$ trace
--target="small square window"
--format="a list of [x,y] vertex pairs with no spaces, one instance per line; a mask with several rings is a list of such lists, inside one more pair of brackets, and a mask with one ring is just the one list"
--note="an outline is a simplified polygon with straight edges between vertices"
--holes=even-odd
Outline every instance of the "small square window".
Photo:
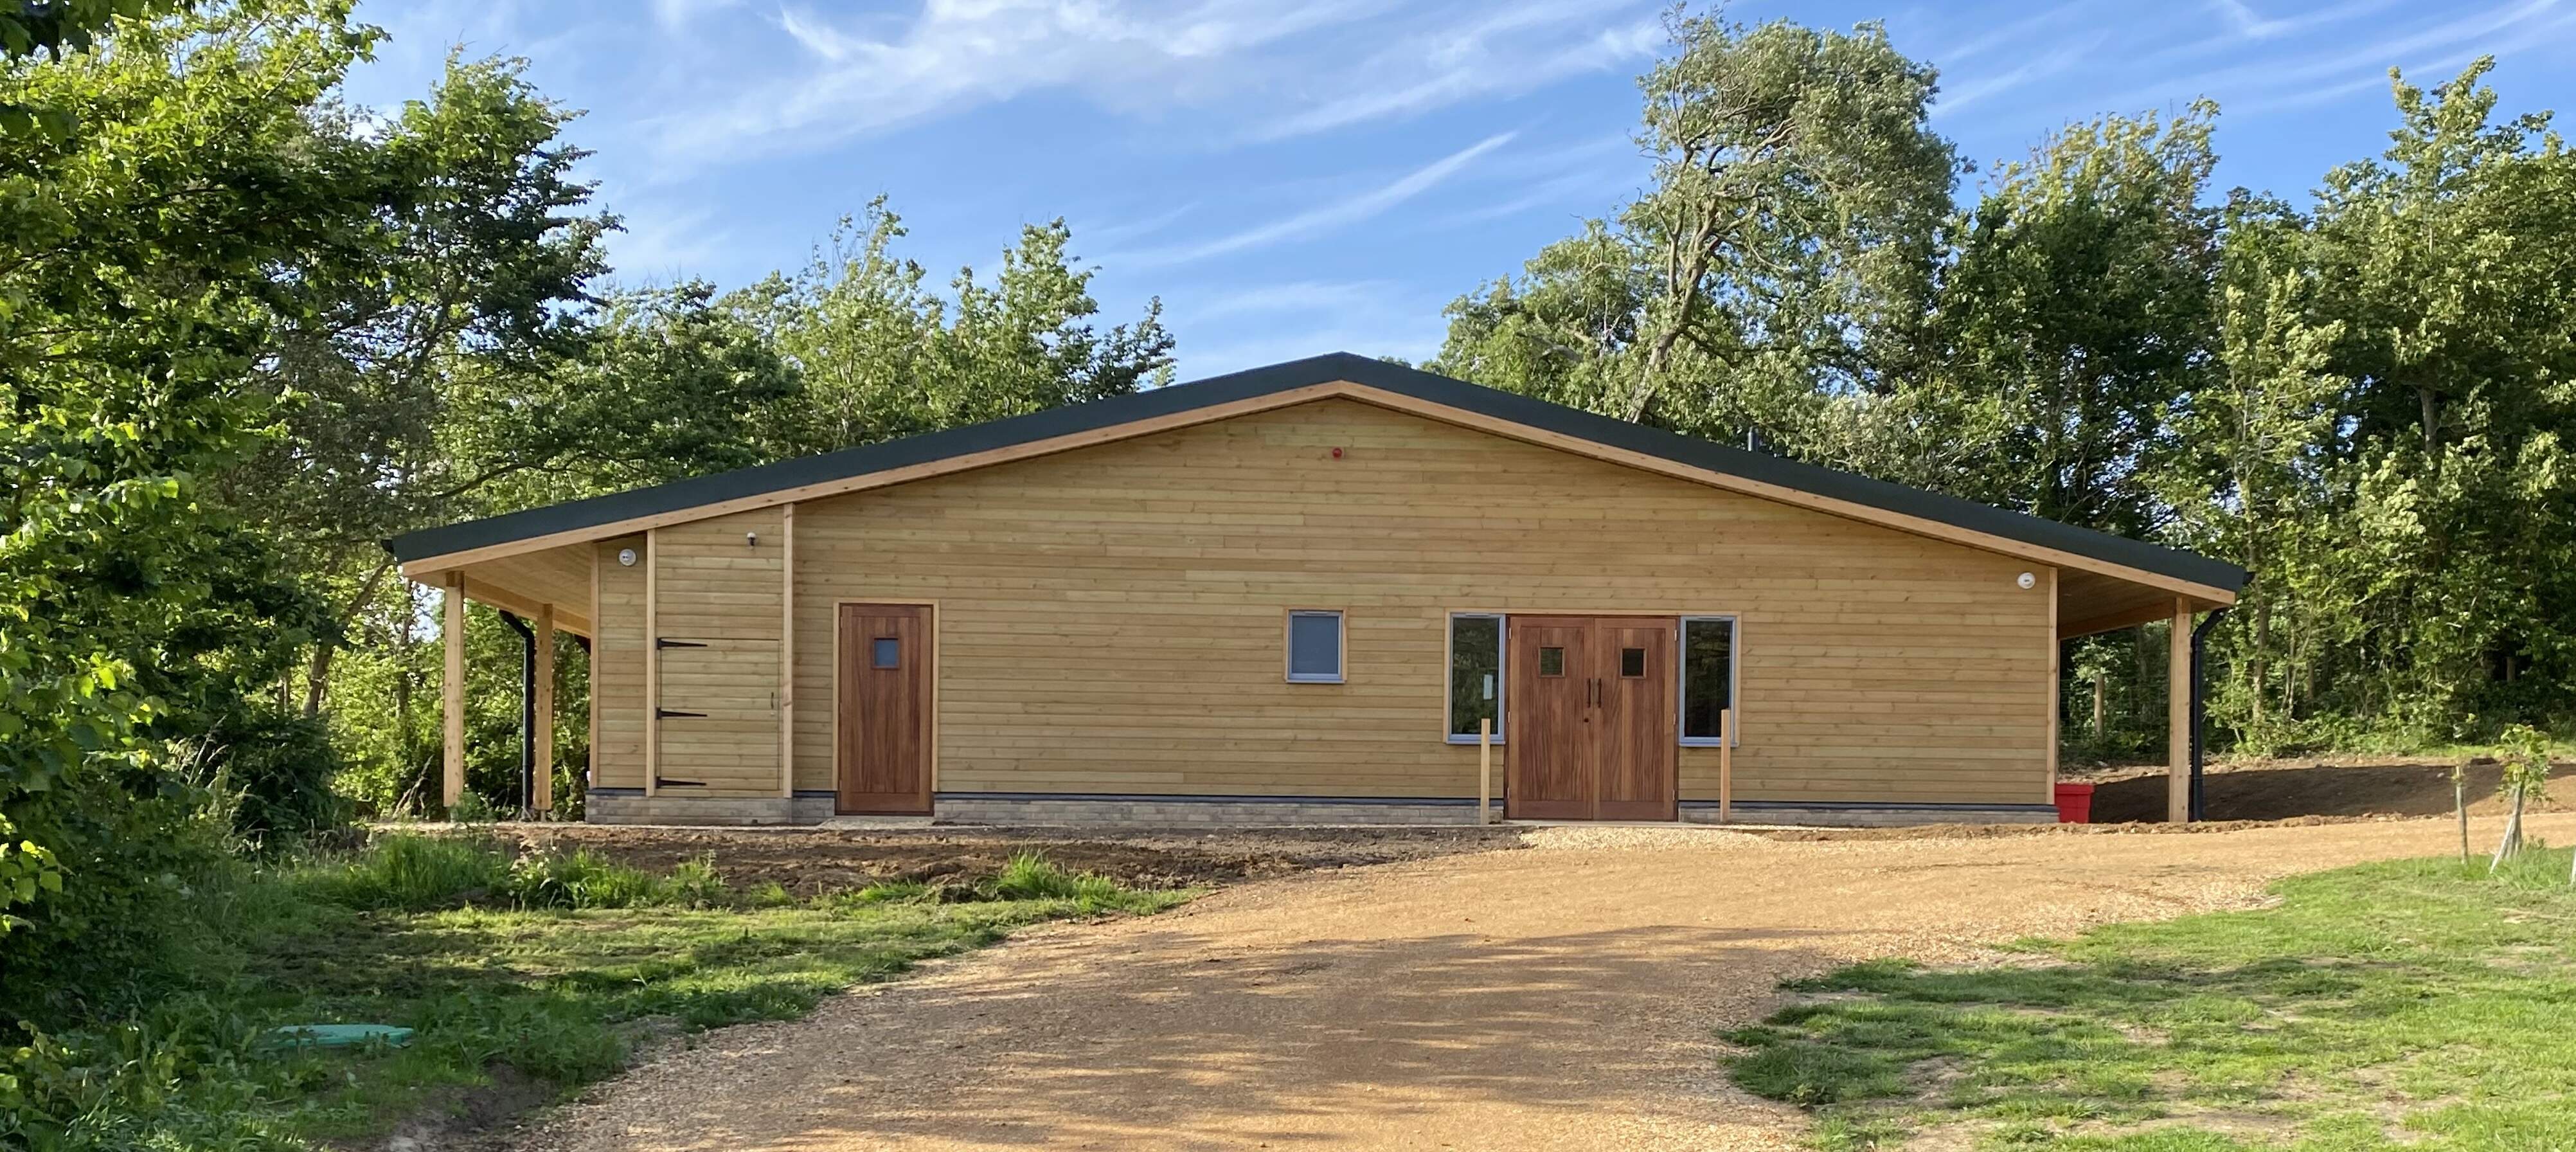
[[1628,647],[1621,650],[1621,677],[1626,678],[1641,678],[1645,676],[1646,649],[1639,647]]
[[897,637],[878,637],[872,641],[871,667],[877,669],[893,669],[900,667],[900,643]]
[[1337,611],[1294,611],[1289,614],[1287,681],[1306,683],[1343,683],[1343,615]]
[[1538,661],[1539,675],[1545,677],[1561,677],[1564,673],[1564,648],[1543,646],[1538,649]]

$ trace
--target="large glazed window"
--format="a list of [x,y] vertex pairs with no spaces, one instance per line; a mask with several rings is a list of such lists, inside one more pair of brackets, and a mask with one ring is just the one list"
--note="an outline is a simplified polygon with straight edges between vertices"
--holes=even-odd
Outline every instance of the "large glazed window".
[[1340,611],[1299,610],[1289,612],[1287,681],[1304,683],[1343,683],[1343,615]]
[[1491,719],[1494,742],[1503,742],[1505,617],[1495,614],[1459,613],[1450,615],[1448,738],[1453,742],[1472,743],[1478,738],[1480,720]]
[[[1736,658],[1736,623],[1733,617],[1695,616],[1681,619],[1680,672],[1680,740],[1685,745],[1716,746],[1720,741],[1720,711],[1735,707]],[[1739,711],[1734,742],[1741,743]]]

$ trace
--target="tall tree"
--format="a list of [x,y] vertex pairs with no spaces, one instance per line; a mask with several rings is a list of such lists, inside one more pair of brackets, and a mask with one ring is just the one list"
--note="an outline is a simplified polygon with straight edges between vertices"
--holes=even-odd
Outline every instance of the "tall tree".
[[1935,73],[1897,53],[1875,23],[1841,35],[1777,21],[1750,28],[1714,17],[1677,14],[1667,22],[1673,49],[1640,83],[1645,97],[1639,146],[1655,160],[1653,185],[1618,213],[1545,250],[1525,266],[1523,279],[1497,283],[1450,306],[1451,331],[1434,368],[1450,374],[1631,419],[1730,439],[1751,431],[1804,448],[1834,397],[1879,392],[1924,304],[1935,238],[1958,166],[1951,146],[1927,126]]
[[802,373],[805,392],[796,404],[773,408],[762,449],[773,457],[814,453],[1125,393],[1169,379],[1174,339],[1161,323],[1159,300],[1151,301],[1141,319],[1101,330],[1092,323],[1099,307],[1088,291],[1092,272],[1075,267],[1064,222],[1026,227],[989,285],[964,268],[952,280],[953,303],[925,286],[925,269],[893,250],[905,229],[881,197],[840,227],[807,267],[793,275],[777,274],[729,296],[723,303],[772,340],[780,354]]
[[1951,486],[1976,497],[2060,521],[2140,536],[2162,527],[2163,513],[2142,473],[2174,445],[2164,417],[2175,401],[2205,383],[2212,359],[2210,297],[2219,251],[2219,214],[2202,203],[2215,157],[2208,143],[2215,107],[2204,103],[2171,120],[2112,116],[2062,130],[2024,162],[2007,166],[1955,229],[1955,253],[1940,290],[1936,319],[1938,359],[1928,373],[1940,387],[2002,408],[2004,432],[1976,473]]
[[345,262],[358,225],[381,208],[352,148],[311,134],[308,113],[370,42],[337,4],[277,2],[217,9],[205,19],[119,26],[113,45],[0,64],[0,103],[60,111],[59,132],[13,133],[0,157],[0,518],[0,823],[18,843],[0,859],[1,1001],[31,1018],[120,976],[152,945],[153,907],[174,901],[196,837],[183,753],[287,649],[308,640],[320,622],[262,534],[244,531],[211,502],[204,482],[277,428],[277,397],[252,376],[276,317],[301,308],[292,270]]

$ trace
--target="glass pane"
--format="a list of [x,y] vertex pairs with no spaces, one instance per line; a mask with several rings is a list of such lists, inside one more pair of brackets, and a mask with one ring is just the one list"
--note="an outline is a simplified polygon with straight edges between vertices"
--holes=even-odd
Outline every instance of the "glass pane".
[[1622,648],[1621,661],[1621,677],[1626,678],[1641,678],[1645,676],[1646,649],[1637,647]]
[[1338,679],[1342,674],[1341,617],[1337,614],[1315,613],[1298,613],[1290,616],[1290,641],[1289,674],[1294,679]]
[[900,645],[898,637],[881,637],[873,640],[871,666],[877,669],[892,669],[900,666]]
[[1461,616],[1453,617],[1451,634],[1449,734],[1464,736],[1476,736],[1481,720],[1492,719],[1495,736],[1501,737],[1502,655],[1504,620],[1498,616]]
[[1542,646],[1538,653],[1539,675],[1546,677],[1563,676],[1564,652],[1563,647],[1550,647]]
[[1717,738],[1720,734],[1720,710],[1732,707],[1732,653],[1733,621],[1724,619],[1691,619],[1684,622],[1682,644],[1682,735],[1686,738]]

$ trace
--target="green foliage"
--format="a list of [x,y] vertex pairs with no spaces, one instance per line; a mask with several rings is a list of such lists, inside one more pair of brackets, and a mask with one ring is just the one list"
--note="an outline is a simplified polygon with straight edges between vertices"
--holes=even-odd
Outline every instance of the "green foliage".
[[64,113],[63,131],[13,139],[0,178],[0,553],[0,814],[19,840],[48,849],[53,867],[22,901],[33,851],[11,851],[0,891],[0,1003],[39,1021],[80,1004],[104,1008],[144,975],[224,848],[201,784],[222,767],[208,734],[256,720],[253,700],[294,652],[328,634],[328,620],[262,535],[210,502],[205,481],[272,436],[288,400],[250,383],[278,317],[299,308],[289,270],[339,263],[379,201],[349,176],[347,150],[313,137],[306,113],[369,43],[330,2],[219,7],[204,19],[118,26],[116,48],[0,65],[0,102]]
[[734,904],[734,896],[714,867],[711,855],[683,862],[667,877],[656,877],[632,867],[616,863],[589,848],[578,848],[566,853],[558,850],[526,854],[511,864],[505,891],[519,907],[582,909],[657,906],[703,908]]
[[1755,429],[1772,438],[1824,422],[1823,386],[1866,390],[1908,354],[1902,337],[1922,310],[1934,239],[1958,165],[1950,145],[1927,127],[1933,71],[1897,53],[1875,23],[1843,35],[1776,21],[1753,27],[1678,13],[1668,22],[1672,52],[1645,77],[1641,142],[1655,160],[1654,184],[1609,221],[1589,221],[1582,234],[1548,247],[1525,266],[1522,280],[1499,282],[1450,306],[1451,332],[1432,370],[1630,419],[1732,441]]
[[1791,985],[1808,998],[1729,1038],[1746,1048],[1730,1072],[1749,1091],[1815,1108],[1826,1147],[1902,1147],[1914,1136],[1940,1143],[2122,1150],[2237,1147],[2228,1135],[2253,1129],[2284,1145],[2355,1152],[2401,1146],[2473,1152],[2547,1146],[2531,1135],[2576,1127],[2576,1045],[2555,1007],[2576,998],[2576,958],[2563,927],[2576,906],[2562,879],[2567,853],[2528,853],[2495,878],[2447,858],[2364,866],[2284,881],[2279,907],[2109,928],[2038,948],[2044,963],[1949,970],[1882,960]]

